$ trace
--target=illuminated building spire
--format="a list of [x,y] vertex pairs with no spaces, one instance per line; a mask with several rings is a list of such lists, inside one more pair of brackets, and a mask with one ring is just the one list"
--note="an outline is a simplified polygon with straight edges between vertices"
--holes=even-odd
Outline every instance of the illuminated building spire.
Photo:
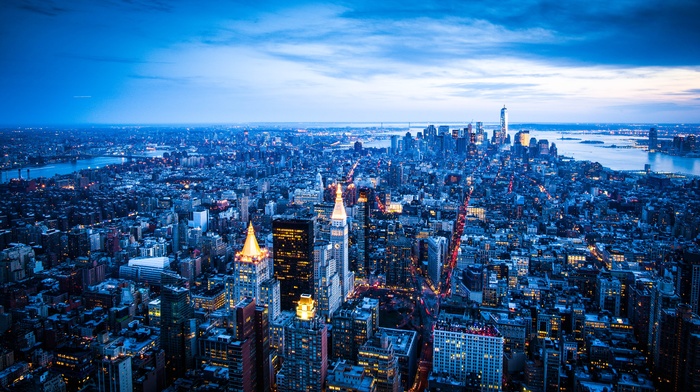
[[339,220],[346,221],[347,217],[345,209],[343,202],[342,193],[342,186],[339,182],[337,185],[335,205],[331,218],[333,220]]
[[248,232],[246,240],[243,248],[241,252],[241,255],[248,258],[257,258],[261,257],[262,253],[257,241],[255,234],[254,228],[251,221],[249,223]]

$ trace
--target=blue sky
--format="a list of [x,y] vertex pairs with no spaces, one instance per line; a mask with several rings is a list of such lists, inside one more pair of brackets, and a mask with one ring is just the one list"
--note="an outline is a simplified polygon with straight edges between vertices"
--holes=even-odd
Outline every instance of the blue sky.
[[4,0],[0,6],[0,123],[7,125],[115,123],[119,124],[326,121],[390,122],[497,121],[501,106],[508,105],[511,122],[700,122],[700,2],[691,0],[452,1],[376,1],[338,2],[248,1],[204,2],[169,0]]

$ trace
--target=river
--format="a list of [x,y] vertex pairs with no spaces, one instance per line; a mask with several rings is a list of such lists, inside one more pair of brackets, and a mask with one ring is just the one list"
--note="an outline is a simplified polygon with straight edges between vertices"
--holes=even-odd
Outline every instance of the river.
[[[126,162],[129,158],[119,157],[95,157],[91,158],[67,162],[50,164],[42,166],[25,166],[20,169],[22,178],[25,179],[35,179],[41,177],[49,178],[58,175],[63,175],[68,174],[86,169],[93,169],[103,167],[108,165],[121,164]],[[18,169],[4,170],[0,179],[3,183],[8,182],[13,178],[17,178]],[[141,155],[145,155],[153,157],[162,157],[165,150],[156,150],[154,151],[142,152]],[[26,172],[29,168],[29,173]]]

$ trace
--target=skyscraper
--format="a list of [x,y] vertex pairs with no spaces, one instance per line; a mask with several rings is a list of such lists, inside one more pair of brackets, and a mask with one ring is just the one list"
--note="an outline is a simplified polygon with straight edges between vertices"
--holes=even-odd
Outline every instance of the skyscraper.
[[165,285],[161,292],[161,348],[165,351],[166,365],[166,375],[171,382],[176,379],[194,366],[194,348],[196,325],[193,315],[193,309],[190,302],[190,291],[186,288],[173,285]]
[[653,152],[657,150],[658,146],[658,132],[656,128],[652,127],[649,132],[649,141],[648,150],[649,152]]
[[363,278],[369,275],[368,251],[369,249],[368,238],[369,240],[368,234],[370,210],[369,197],[369,189],[365,188],[361,188],[359,192],[358,202],[356,206],[356,210],[352,235],[353,233],[357,247],[357,256],[354,271],[356,275]]
[[277,375],[278,391],[282,392],[301,391],[323,391],[328,366],[327,349],[327,325],[317,316],[314,301],[309,294],[302,294],[298,302],[296,316],[291,325],[285,327],[284,363]]
[[354,290],[354,274],[349,268],[348,243],[349,243],[347,217],[342,196],[342,185],[339,183],[337,187],[335,204],[331,219],[331,232],[330,241],[333,248],[333,257],[336,262],[336,271],[338,272],[341,286],[341,300],[343,303]]
[[326,241],[316,243],[314,250],[314,295],[318,304],[318,312],[320,317],[325,320],[329,320],[341,303],[341,289],[339,277],[336,268],[336,263],[332,256],[332,246]]
[[374,377],[377,387],[377,392],[397,392],[402,390],[398,360],[393,347],[392,343],[385,334],[370,339],[361,346],[358,353],[358,365],[365,367],[365,374]]
[[508,132],[508,116],[507,109],[504,104],[504,106],[501,110],[500,117],[500,131],[497,138],[496,143],[498,144],[502,144],[505,142],[506,136]]
[[246,298],[254,298],[258,304],[267,306],[272,309],[271,314],[278,313],[279,303],[279,298],[275,295],[274,284],[272,274],[272,267],[267,249],[259,247],[258,243],[252,223],[248,227],[247,237],[242,250],[236,254],[234,264],[234,273],[226,282],[227,308],[231,309],[242,300]]
[[280,284],[280,301],[282,310],[293,310],[299,297],[303,293],[313,293],[314,275],[313,267],[314,223],[313,219],[277,218],[272,221],[274,273]]
[[132,361],[130,356],[125,356],[121,351],[115,355],[108,355],[98,363],[97,384],[99,392],[129,392],[133,391],[132,380]]

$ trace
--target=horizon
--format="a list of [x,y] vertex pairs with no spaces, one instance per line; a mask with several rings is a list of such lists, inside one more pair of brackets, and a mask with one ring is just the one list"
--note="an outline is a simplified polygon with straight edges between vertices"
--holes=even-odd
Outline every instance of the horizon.
[[[359,129],[369,129],[380,128],[401,129],[418,128],[429,125],[464,126],[481,122],[485,127],[494,126],[499,126],[500,122],[496,121],[478,121],[473,121],[333,121],[265,121],[249,122],[207,123],[203,122],[197,123],[93,123],[71,124],[54,124],[0,125],[0,130],[18,130],[41,129],[66,130],[75,129],[144,128],[176,128],[189,127],[196,128],[219,127],[227,127],[236,128],[270,126],[284,126],[293,129],[297,125],[303,128],[317,129],[313,126],[334,125],[339,129],[357,125]],[[696,127],[700,128],[700,122],[694,123],[684,123],[680,122],[672,123],[636,122],[547,122],[509,122],[509,128],[532,125],[558,125],[595,126],[599,127],[610,126],[657,127],[683,126],[692,128]]]
[[485,123],[498,121],[500,107],[508,105],[510,118],[520,123],[700,123],[700,52],[691,50],[700,39],[696,22],[700,14],[700,3],[675,0],[660,5],[649,0],[610,4],[600,1],[572,2],[562,6],[545,0],[459,3],[446,5],[436,1],[369,2],[365,1],[312,2],[302,1],[212,5],[185,0],[79,1],[67,5],[54,0],[7,0],[0,14],[0,119],[11,126],[98,124],[233,124],[288,122],[334,122],[343,117],[359,122],[377,122],[376,118],[479,118]]

